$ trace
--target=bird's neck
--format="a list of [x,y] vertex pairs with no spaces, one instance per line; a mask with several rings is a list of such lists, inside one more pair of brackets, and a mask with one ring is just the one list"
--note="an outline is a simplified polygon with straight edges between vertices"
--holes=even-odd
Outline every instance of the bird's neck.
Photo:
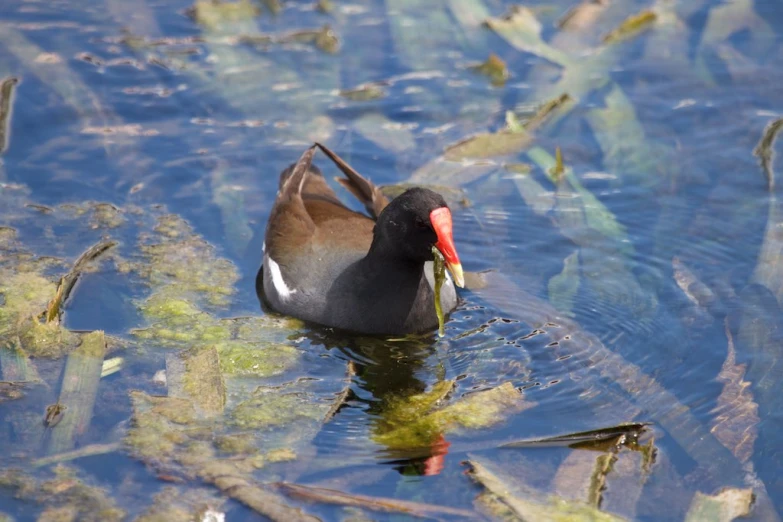
[[406,257],[386,239],[376,234],[367,255],[361,260],[362,269],[366,276],[373,278],[379,278],[392,284],[408,284],[417,286],[423,275],[424,262]]

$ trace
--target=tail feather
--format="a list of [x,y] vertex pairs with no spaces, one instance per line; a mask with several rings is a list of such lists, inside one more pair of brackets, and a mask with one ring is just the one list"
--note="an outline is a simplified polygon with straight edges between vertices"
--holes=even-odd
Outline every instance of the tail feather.
[[368,212],[377,219],[383,209],[388,205],[389,201],[387,197],[370,181],[361,175],[335,153],[325,146],[317,142],[315,146],[319,147],[337,166],[343,173],[347,177],[336,179],[339,183],[353,194],[359,201],[363,203]]
[[[279,183],[278,190],[282,190],[286,183],[293,173],[297,163],[291,163],[288,167],[281,172],[279,179]],[[317,176],[323,176],[320,170],[315,164],[311,165],[309,170],[310,174]]]
[[316,149],[315,145],[307,149],[293,167],[289,175],[282,180],[282,185],[280,188],[282,194],[289,197],[296,195],[301,195],[302,189],[306,180],[306,175],[310,170],[313,158]]

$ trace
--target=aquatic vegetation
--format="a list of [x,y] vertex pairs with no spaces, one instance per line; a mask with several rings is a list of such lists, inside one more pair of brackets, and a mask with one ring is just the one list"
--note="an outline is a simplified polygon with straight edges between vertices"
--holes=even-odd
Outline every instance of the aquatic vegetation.
[[9,132],[12,116],[13,102],[13,98],[16,87],[20,79],[13,77],[9,77],[0,81],[0,155],[8,148],[10,137],[10,132]]
[[[184,14],[144,0],[108,0],[94,9],[72,11],[69,5],[11,6],[0,22],[0,401],[3,494],[23,501],[0,505],[0,520],[219,520],[241,503],[269,520],[368,519],[402,516],[567,520],[780,518],[780,411],[781,211],[775,176],[780,39],[774,12],[763,1],[654,2],[641,6],[603,0],[576,0],[524,6],[497,0],[392,0],[364,3],[197,0]],[[314,140],[342,150],[393,197],[410,184],[428,185],[444,195],[452,209],[460,250],[475,271],[443,338],[359,339],[259,311],[252,280],[263,242],[263,223],[280,169]],[[577,431],[605,425],[613,428],[557,436],[560,419]],[[137,499],[151,487],[159,491],[146,505]],[[99,458],[114,474],[94,475]],[[410,477],[440,472],[438,481]]]
[[237,376],[251,376],[266,377],[281,374],[292,368],[299,362],[300,354],[299,350],[289,345],[283,344],[275,344],[253,343],[244,341],[227,341],[216,344],[216,348],[220,358],[220,367],[223,374]]
[[565,54],[558,50],[551,47],[544,42],[541,36],[542,26],[531,9],[524,6],[513,6],[507,14],[499,18],[487,18],[485,22],[488,27],[497,33],[516,49],[539,56],[562,66],[568,66],[572,60]]
[[533,131],[542,125],[549,118],[560,109],[567,108],[571,101],[569,94],[564,94],[542,104],[538,110],[528,119],[524,123],[518,122],[515,117],[508,121],[506,128],[494,133],[479,134],[458,142],[447,147],[444,153],[444,159],[448,161],[459,161],[467,159],[483,159],[520,153],[534,143]]
[[329,54],[334,54],[339,51],[340,41],[336,34],[329,25],[325,25],[317,30],[306,30],[298,31],[285,35],[278,40],[281,43],[288,43],[292,42],[301,43],[309,43],[314,44],[317,49]]
[[633,105],[617,84],[613,84],[604,98],[604,107],[591,109],[586,116],[586,120],[593,130],[594,135],[603,152],[603,160],[605,167],[611,172],[621,173],[625,176],[635,176],[642,180],[654,180],[653,175],[664,175],[661,169],[661,164],[669,164],[668,158],[674,159],[674,152],[668,148],[648,139],[642,126],[639,122]]
[[536,447],[556,446],[560,445],[582,449],[604,449],[614,446],[634,445],[638,444],[639,437],[648,429],[649,424],[637,423],[625,423],[617,426],[587,431],[537,439],[511,442],[503,445],[502,447],[513,448]]
[[254,392],[251,397],[237,405],[232,412],[232,421],[238,428],[259,430],[289,425],[299,421],[317,421],[323,418],[326,412],[323,405],[314,404],[311,396],[304,391],[290,391],[280,392],[276,390],[262,387]]
[[[225,304],[229,296],[234,292],[233,285],[238,278],[236,269],[230,261],[217,257],[214,247],[193,233],[191,228],[181,217],[169,214],[159,217],[154,234],[140,244],[140,250],[146,257],[143,263],[129,263],[120,268],[124,271],[134,271],[154,285],[173,295],[194,296],[198,299],[204,299],[208,304],[215,305]],[[176,305],[171,313],[179,315]],[[151,313],[155,314],[153,305]]]
[[344,89],[339,91],[339,95],[351,101],[369,101],[379,99],[385,97],[386,93],[382,86],[378,84],[368,83],[352,89]]
[[77,259],[69,273],[64,276],[59,280],[55,294],[47,306],[45,313],[45,319],[47,323],[54,322],[59,323],[61,313],[61,309],[82,272],[87,266],[87,264],[101,256],[107,250],[115,246],[118,243],[110,241],[103,241],[91,247],[87,250]]
[[771,191],[775,186],[775,176],[773,171],[772,164],[774,150],[773,148],[778,134],[783,126],[783,119],[778,119],[769,123],[765,129],[761,139],[752,153],[760,158],[761,164],[768,181],[768,187]]
[[728,488],[715,495],[706,495],[700,492],[696,493],[688,513],[685,518],[686,522],[694,522],[700,520],[733,520],[737,518],[748,516],[751,512],[751,507],[754,501],[751,489],[744,489]]
[[277,487],[289,495],[311,501],[350,506],[363,507],[373,511],[406,513],[418,517],[429,517],[437,515],[446,515],[452,517],[470,517],[474,515],[471,511],[452,508],[444,506],[397,500],[392,498],[379,498],[362,495],[348,494],[343,492],[327,489],[283,482],[277,484]]
[[650,10],[646,10],[629,17],[620,24],[619,26],[608,33],[603,38],[603,42],[608,44],[617,42],[634,35],[643,30],[647,29],[650,25],[656,21],[657,17],[656,13]]
[[758,427],[760,420],[758,416],[758,405],[755,401],[752,393],[748,387],[750,383],[744,379],[746,371],[746,365],[736,363],[736,350],[732,333],[729,327],[727,318],[725,322],[725,329],[728,342],[726,359],[717,378],[723,385],[723,390],[717,401],[717,405],[713,412],[714,416],[712,431],[718,440],[732,452],[740,462],[747,462],[752,456],[754,444],[758,436]]
[[555,308],[567,315],[573,316],[573,309],[574,299],[579,290],[580,282],[579,271],[578,252],[575,252],[566,257],[563,263],[563,269],[558,275],[554,276],[550,279],[548,284],[549,300]]
[[3,267],[3,276],[0,280],[0,292],[3,296],[3,305],[0,309],[0,327],[4,333],[8,331],[26,317],[33,317],[41,314],[46,308],[48,300],[56,293],[56,286],[49,280],[35,272],[22,272],[14,273],[11,269]]
[[219,516],[224,515],[220,510],[225,501],[211,490],[206,488],[193,488],[167,487],[154,496],[153,503],[145,512],[135,519],[138,522],[189,522],[193,520],[215,521],[220,520]]
[[98,384],[101,378],[101,370],[106,348],[106,343],[103,331],[95,331],[83,336],[80,346],[68,355],[63,376],[63,383],[57,403],[69,409],[63,416],[62,422],[48,422],[52,430],[49,448],[49,453],[57,453],[74,449],[76,437],[88,429],[92,415],[97,393]]
[[226,1],[202,0],[197,0],[191,8],[190,13],[196,22],[210,29],[216,29],[226,22],[239,21],[257,17],[261,12],[259,7],[249,0]]
[[47,268],[48,262],[40,263],[29,259],[25,253],[12,251],[5,259],[5,263],[0,268],[0,293],[3,299],[3,305],[0,309],[0,333],[9,338],[18,337],[20,344],[16,349],[34,357],[56,358],[66,354],[79,344],[80,336],[69,331],[55,322],[46,322],[47,308],[59,311],[60,303],[67,294],[64,290],[67,285],[63,283],[60,287],[56,287],[49,278],[44,277],[40,271]]
[[506,63],[495,54],[490,54],[486,61],[478,65],[471,66],[471,70],[488,77],[493,85],[499,87],[505,85],[509,75]]
[[512,487],[509,480],[502,477],[485,463],[474,458],[468,461],[469,473],[473,479],[484,487],[486,491],[478,496],[477,503],[490,514],[505,520],[530,520],[575,521],[618,521],[622,519],[611,514],[603,512],[585,503],[570,501],[555,497],[548,498],[539,493],[527,491],[520,494],[516,492],[520,489]]
[[91,522],[106,521],[123,521],[127,513],[117,507],[115,502],[104,489],[90,485],[79,478],[79,473],[73,468],[61,464],[54,467],[46,477],[38,481],[18,469],[5,470],[0,477],[0,488],[11,489],[16,497],[38,505],[49,506],[43,511],[42,520],[83,520]]
[[533,403],[524,399],[522,394],[508,382],[495,388],[473,393],[447,404],[445,400],[455,384],[449,380],[438,383],[430,392],[390,401],[383,416],[374,427],[373,440],[391,449],[410,449],[428,447],[444,434],[461,430],[485,428],[500,423],[509,417],[533,406]]
[[434,261],[433,270],[435,283],[433,288],[435,309],[438,320],[438,335],[442,338],[445,334],[445,321],[441,301],[441,291],[443,283],[446,279],[445,264],[442,256],[437,248],[433,247],[432,249]]
[[170,397],[184,398],[190,401],[200,415],[207,418],[222,414],[226,403],[226,387],[224,377],[221,371],[219,356],[214,346],[209,347],[195,347],[175,353],[166,354],[166,372],[168,393]]

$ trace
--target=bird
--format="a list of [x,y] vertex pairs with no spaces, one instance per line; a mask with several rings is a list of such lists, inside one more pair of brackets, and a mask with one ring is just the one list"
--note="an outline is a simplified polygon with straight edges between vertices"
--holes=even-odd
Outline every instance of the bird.
[[[264,239],[262,264],[257,275],[256,288],[262,302],[275,312],[339,330],[367,335],[399,335],[425,333],[439,326],[434,302],[433,245],[440,251],[448,271],[440,293],[442,309],[445,315],[456,309],[458,298],[455,286],[464,287],[464,274],[453,239],[451,212],[444,198],[434,191],[419,187],[411,188],[390,201],[380,190],[324,145],[316,143],[303,153],[299,160],[281,172],[278,192],[267,222]],[[338,166],[345,176],[337,180],[364,205],[371,217],[350,209],[341,202],[313,161],[317,148],[321,150]]]

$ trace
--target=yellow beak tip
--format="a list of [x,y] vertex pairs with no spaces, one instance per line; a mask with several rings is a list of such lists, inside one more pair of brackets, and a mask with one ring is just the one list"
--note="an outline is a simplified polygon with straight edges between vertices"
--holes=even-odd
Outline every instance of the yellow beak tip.
[[451,273],[454,281],[455,285],[461,288],[464,288],[465,281],[464,280],[464,275],[463,270],[461,264],[451,264],[447,263],[447,267]]

